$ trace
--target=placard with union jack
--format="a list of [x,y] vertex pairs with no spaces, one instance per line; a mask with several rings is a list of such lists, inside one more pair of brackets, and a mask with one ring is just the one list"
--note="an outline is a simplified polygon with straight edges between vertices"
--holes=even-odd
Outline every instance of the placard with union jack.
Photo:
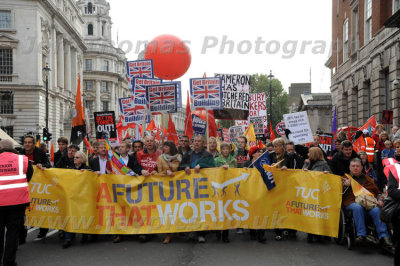
[[176,83],[177,85],[177,104],[178,104],[177,108],[182,108],[182,91],[181,87],[182,89],[181,81],[163,81],[163,83]]
[[153,78],[154,76],[153,68],[153,64],[152,60],[139,60],[135,61],[128,61],[127,64],[127,75],[131,78]]
[[[144,114],[146,110],[145,106],[135,105],[133,100],[132,97],[126,97],[124,98],[119,98],[120,109],[123,116],[123,125],[131,124],[134,123],[139,124],[143,123]],[[146,123],[150,123],[150,115],[146,115]]]
[[147,86],[147,99],[149,108],[151,115],[166,113],[177,113],[177,83],[164,83],[160,85]]
[[140,105],[145,106],[146,104],[146,94],[147,86],[156,85],[158,85],[162,83],[162,79],[157,79],[137,78],[133,78],[132,81],[132,91],[134,99],[134,104],[136,105]]
[[193,100],[193,105],[195,109],[203,108],[210,110],[219,110],[223,108],[222,98],[223,96],[221,82],[221,78],[217,77],[213,77],[211,78],[198,78],[190,79],[190,86],[191,96]]

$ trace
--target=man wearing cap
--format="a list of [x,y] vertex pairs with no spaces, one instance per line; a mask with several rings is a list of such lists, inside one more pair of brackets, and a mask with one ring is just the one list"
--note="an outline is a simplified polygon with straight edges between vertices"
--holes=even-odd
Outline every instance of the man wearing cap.
[[[30,201],[28,184],[33,174],[33,169],[27,157],[18,153],[14,148],[12,142],[8,140],[2,140],[0,143],[0,230],[2,231],[6,228],[5,245],[0,245],[0,254],[3,255],[0,262],[0,265],[16,265],[16,253],[18,245],[19,233],[21,226],[24,222],[24,216],[26,207],[29,206]],[[3,244],[3,236],[0,240]]]

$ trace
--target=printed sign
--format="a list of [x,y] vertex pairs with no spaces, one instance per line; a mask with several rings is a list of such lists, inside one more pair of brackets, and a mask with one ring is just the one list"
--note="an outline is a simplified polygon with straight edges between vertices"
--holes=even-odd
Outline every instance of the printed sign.
[[286,130],[285,123],[283,122],[279,122],[281,123],[278,123],[275,130],[280,136],[284,136],[285,134],[285,128]]
[[174,83],[164,83],[160,85],[147,86],[147,98],[149,105],[149,110],[152,116],[153,115],[164,113],[177,113],[177,85]]
[[321,149],[325,152],[328,157],[331,157],[332,155],[332,147],[333,139],[332,134],[323,133],[325,134],[319,134],[320,139],[320,143],[319,145]]
[[105,138],[109,139],[110,143],[114,144],[118,143],[117,131],[115,123],[115,116],[114,111],[108,111],[106,112],[94,112],[94,116],[96,131],[96,139],[102,141],[106,140],[105,139]]
[[249,115],[250,103],[250,83],[251,75],[240,75],[220,74],[216,74],[215,77],[220,77],[222,81],[222,89],[223,95],[222,99],[223,105],[223,110],[214,110],[215,117],[216,119],[229,120],[247,120]]
[[250,104],[249,117],[259,117],[264,116],[262,117],[267,117],[266,98],[265,93],[251,93],[250,96]]
[[284,120],[286,128],[290,130],[289,139],[297,145],[298,144],[304,144],[309,142],[313,142],[313,139],[307,114],[306,110],[302,112],[292,113],[284,115]]
[[229,143],[230,143],[230,133],[229,129],[225,128],[222,129],[223,133],[223,141]]
[[158,79],[137,78],[133,78],[132,81],[132,91],[134,100],[133,104],[145,106],[146,104],[146,96],[147,86],[156,85],[157,85],[161,84],[162,80]]
[[239,137],[244,135],[245,130],[244,126],[231,126],[229,130],[229,136],[230,142],[237,143],[238,136]]
[[153,64],[152,60],[139,60],[135,61],[128,61],[127,64],[127,73],[128,77],[133,78],[150,78],[150,79],[154,77],[153,72]]
[[193,79],[190,79],[190,91],[193,102],[192,106],[196,109],[218,110],[222,108],[222,97],[221,78],[197,78]]
[[[144,116],[143,118],[145,111],[146,111],[145,106],[137,105],[134,104],[134,100],[130,97],[126,97],[124,98],[120,98],[119,100],[120,108],[123,118],[122,122],[124,126],[128,124],[136,123],[137,124],[142,124],[143,122]],[[150,115],[146,115],[146,123],[150,123]]]
[[254,132],[255,130],[256,137],[261,138],[264,136],[264,121],[265,117],[263,116],[259,116],[261,117],[250,117],[250,123],[252,123],[254,127]]
[[207,123],[201,119],[201,118],[196,115],[192,115],[193,127],[193,128],[195,134],[204,135],[206,134],[206,127]]
[[163,83],[169,83],[176,84],[177,86],[177,106],[178,104],[177,108],[182,108],[182,88],[181,81],[163,81]]

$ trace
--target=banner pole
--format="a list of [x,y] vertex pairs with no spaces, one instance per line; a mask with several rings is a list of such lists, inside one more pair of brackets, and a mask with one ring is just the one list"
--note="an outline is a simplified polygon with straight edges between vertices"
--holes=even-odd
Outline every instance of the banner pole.
[[147,106],[145,106],[144,117],[143,116],[142,129],[142,138],[143,140],[145,136],[146,124],[146,120],[147,110]]

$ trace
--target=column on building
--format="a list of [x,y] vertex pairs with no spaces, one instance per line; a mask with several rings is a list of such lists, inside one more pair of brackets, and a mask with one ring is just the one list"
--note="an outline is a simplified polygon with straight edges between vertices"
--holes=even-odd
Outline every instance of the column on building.
[[76,94],[77,87],[78,71],[78,60],[77,56],[78,56],[76,47],[72,47],[71,50],[71,86],[73,94]]
[[96,80],[96,101],[95,106],[96,104],[95,108],[96,112],[102,111],[101,110],[101,101],[100,97],[101,93],[101,85],[100,81]]
[[57,40],[57,36],[55,27],[53,26],[51,29],[51,37],[52,41],[51,48],[51,61],[50,66],[51,64],[51,70],[50,74],[51,84],[50,88],[53,89],[55,89],[57,85],[57,55],[58,57],[57,50],[57,44],[58,44]]
[[65,90],[70,91],[71,91],[71,46],[69,42],[65,42],[65,48],[64,46],[65,52],[65,59],[64,64],[65,62],[64,69],[64,76]]
[[111,82],[111,102],[110,106],[111,110],[114,110],[117,117],[118,115],[119,117],[119,113],[116,107],[116,98],[115,83],[113,82]]
[[64,41],[62,33],[57,36],[57,83],[58,87],[64,88]]

